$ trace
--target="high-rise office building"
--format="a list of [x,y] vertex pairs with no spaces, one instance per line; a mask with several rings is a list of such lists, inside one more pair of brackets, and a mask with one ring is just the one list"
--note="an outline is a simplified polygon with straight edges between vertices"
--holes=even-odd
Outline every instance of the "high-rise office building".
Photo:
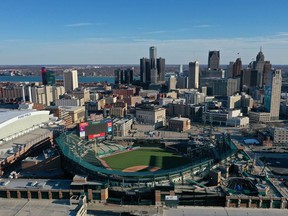
[[48,70],[44,67],[42,67],[41,70],[42,80],[42,84],[45,85],[55,85],[56,83],[55,72],[50,70]]
[[175,75],[170,75],[168,81],[168,85],[167,85],[169,90],[176,89],[177,79]]
[[246,69],[245,69],[241,71],[241,84],[240,86],[242,91],[244,85],[246,89],[247,88],[250,86],[251,70],[250,68]]
[[208,68],[211,70],[217,70],[219,69],[220,61],[220,51],[209,51],[208,58]]
[[124,73],[124,79],[126,84],[132,84],[133,80],[133,76],[134,68],[129,68],[125,70]]
[[46,75],[46,85],[51,85],[51,86],[56,84],[56,79],[55,72],[50,70],[47,70]]
[[116,69],[114,72],[114,76],[115,84],[118,85],[122,84],[123,78],[123,70],[120,69]]
[[165,83],[165,59],[163,58],[157,58],[157,51],[156,47],[150,47],[149,52],[150,54],[149,59],[144,57],[140,59],[140,81],[144,83],[152,84]]
[[64,87],[66,92],[71,91],[72,91],[77,88],[78,88],[78,71],[76,70],[66,70],[68,71],[64,71]]
[[[60,95],[62,95],[66,92],[65,91],[63,86],[51,86],[47,85],[45,86],[34,86],[30,87],[31,95],[31,99],[29,99],[31,102],[38,104],[48,105],[48,106],[54,101],[58,99],[59,99]],[[29,97],[30,98],[30,94]]]
[[43,85],[46,85],[46,67],[41,67],[41,70],[42,82]]
[[233,69],[234,63],[235,62],[231,61],[230,60],[229,65],[228,64],[225,72],[225,78],[232,78],[233,76]]
[[144,57],[140,59],[140,81],[143,83],[150,83],[151,81],[151,75],[150,77],[151,71],[150,73],[151,69],[151,65],[150,60],[151,59],[145,58]]
[[258,71],[256,70],[250,70],[250,86],[248,87],[256,87],[257,85],[258,75]]
[[149,55],[151,63],[151,68],[153,69],[157,68],[157,48],[153,46],[149,48],[149,51],[150,55]]
[[262,82],[264,87],[266,84],[266,83],[267,77],[266,79],[267,74],[272,68],[272,63],[271,65],[270,61],[265,61],[263,71]]
[[250,68],[249,68],[242,70],[241,75],[241,89],[244,85],[245,87],[246,88],[252,88],[257,87],[258,73],[258,71]]
[[123,70],[119,68],[114,71],[114,75],[115,83],[116,85],[125,84],[132,84],[133,80],[133,69],[131,68],[129,68],[125,70]]
[[240,78],[228,78],[227,81],[227,96],[230,96],[238,92],[240,92]]
[[264,106],[266,111],[270,112],[270,121],[279,120],[280,105],[281,91],[282,79],[281,70],[270,70],[267,74],[265,89]]
[[189,84],[189,82],[188,84],[189,80],[187,76],[180,76],[182,75],[178,76],[177,81],[176,87],[181,89],[181,88],[185,89],[183,88],[188,88]]
[[181,63],[179,66],[179,73],[183,73],[183,65]]
[[158,82],[158,72],[156,68],[151,68],[150,73],[150,83],[153,84],[157,84]]
[[240,77],[241,75],[242,67],[242,63],[241,58],[237,58],[234,64],[233,65],[233,78]]
[[262,51],[262,48],[260,48],[260,50],[256,57],[256,61],[253,61],[252,64],[252,69],[257,71],[258,72],[257,81],[257,86],[261,87],[265,86],[266,80],[267,80],[266,77],[267,73],[271,70],[272,66],[270,62],[271,61],[265,61],[265,57]]
[[198,89],[199,87],[199,62],[197,61],[193,62],[190,62],[189,65],[189,71],[188,80],[189,78],[188,84],[189,88],[193,88]]
[[157,61],[157,68],[158,78],[157,82],[160,83],[164,83],[165,81],[165,72],[166,68],[165,63],[165,59],[163,58],[158,58]]

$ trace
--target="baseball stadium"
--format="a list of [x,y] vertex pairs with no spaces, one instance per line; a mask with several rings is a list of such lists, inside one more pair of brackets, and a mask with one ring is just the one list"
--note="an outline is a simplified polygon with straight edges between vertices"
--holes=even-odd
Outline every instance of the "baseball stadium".
[[198,174],[210,169],[214,163],[215,157],[213,147],[206,146],[195,149],[194,154],[189,154],[193,150],[187,148],[183,149],[180,145],[167,145],[159,141],[154,143],[148,142],[145,140],[132,142],[127,145],[105,141],[98,142],[93,139],[89,140],[81,138],[75,131],[61,134],[56,140],[64,159],[64,169],[74,175],[78,174],[87,176],[91,179],[102,182],[108,183],[112,186],[130,187],[137,186],[153,186],[174,183],[178,183],[182,184],[190,180]]
[[202,159],[196,162],[187,156],[183,156],[183,153],[176,149],[171,147],[167,147],[164,143],[145,144],[136,142],[131,145],[127,146],[115,143],[107,143],[106,141],[98,142],[94,140],[83,140],[76,134],[72,132],[60,135],[56,140],[59,147],[63,155],[64,161],[64,168],[73,174],[81,174],[86,175],[91,179],[103,182],[108,182],[113,186],[131,187],[135,184],[140,185],[142,184],[147,186],[173,182],[182,182],[191,179],[191,173],[197,174],[209,168],[213,162],[207,158]]

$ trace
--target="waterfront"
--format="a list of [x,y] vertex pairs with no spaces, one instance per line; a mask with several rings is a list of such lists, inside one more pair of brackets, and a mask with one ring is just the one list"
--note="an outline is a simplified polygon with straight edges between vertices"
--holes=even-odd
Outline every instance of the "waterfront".
[[[42,77],[40,76],[0,76],[0,82],[42,82]],[[82,76],[78,77],[79,82],[82,83],[101,82],[114,83],[114,77],[101,77],[97,76],[81,77]],[[63,80],[63,77],[57,75],[56,80]]]

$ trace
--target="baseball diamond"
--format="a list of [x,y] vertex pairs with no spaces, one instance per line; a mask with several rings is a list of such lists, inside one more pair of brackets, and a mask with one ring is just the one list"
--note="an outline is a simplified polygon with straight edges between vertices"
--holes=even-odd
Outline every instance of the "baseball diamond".
[[122,153],[101,158],[112,170],[116,170],[126,172],[132,172],[155,171],[161,169],[169,169],[184,165],[191,161],[187,158],[182,156],[174,152],[168,151],[164,149],[158,148],[141,148],[134,150],[129,150]]

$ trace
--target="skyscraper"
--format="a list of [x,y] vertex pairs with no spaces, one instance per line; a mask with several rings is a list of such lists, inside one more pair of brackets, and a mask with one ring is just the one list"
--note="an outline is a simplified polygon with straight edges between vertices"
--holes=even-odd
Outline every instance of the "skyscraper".
[[272,66],[270,62],[271,61],[265,61],[265,57],[262,51],[262,47],[260,47],[260,50],[256,57],[256,61],[253,62],[252,67],[253,69],[258,71],[257,84],[260,88],[261,87],[265,86],[266,80],[266,74],[271,70]]
[[257,70],[250,70],[250,86],[248,87],[256,87],[257,86],[257,82],[258,72]]
[[272,68],[272,63],[271,65],[270,61],[265,61],[263,70],[262,81],[264,87],[266,84],[266,78],[267,74]]
[[163,58],[158,58],[157,61],[157,69],[158,77],[157,82],[160,83],[164,83],[165,81],[165,72],[166,68],[165,63],[165,59]]
[[168,81],[168,88],[169,90],[174,89],[176,89],[177,79],[175,75],[170,75]]
[[270,70],[267,74],[265,90],[264,105],[266,111],[270,112],[270,121],[279,120],[280,105],[281,91],[282,79],[281,70]]
[[232,78],[233,76],[233,71],[234,63],[236,62],[231,61],[230,60],[229,65],[228,64],[226,70],[225,74],[225,78]]
[[156,47],[150,47],[149,50],[149,59],[144,57],[140,59],[140,81],[143,83],[152,84],[165,83],[165,59],[163,58],[157,58],[157,51]]
[[157,84],[158,82],[158,73],[157,68],[151,68],[150,73],[150,82],[153,84]]
[[41,69],[42,80],[42,84],[45,85],[55,85],[56,81],[55,74],[55,72],[50,70],[46,70],[45,66],[44,68],[43,66]]
[[199,62],[197,61],[193,62],[190,62],[189,65],[189,71],[188,80],[189,78],[188,84],[189,88],[193,88],[198,89],[199,87]]
[[233,65],[233,78],[240,77],[241,75],[242,67],[242,63],[241,58],[237,58],[235,63]]
[[133,80],[133,76],[134,68],[129,68],[125,70],[124,73],[125,83],[128,84],[132,84]]
[[151,66],[150,59],[146,58],[144,58],[144,57],[140,59],[140,81],[143,83],[149,83],[151,82],[151,78],[150,73],[151,75],[150,69],[151,71]]
[[116,69],[114,72],[114,76],[116,86],[117,85],[119,85],[123,83],[123,70],[119,69]]
[[156,69],[157,67],[157,48],[153,46],[149,48],[149,51],[150,55],[149,55],[151,63],[151,67],[152,69]]
[[183,65],[181,63],[179,66],[179,73],[183,73]]
[[114,71],[114,75],[115,83],[116,85],[123,84],[132,84],[133,80],[133,68],[129,68],[125,70],[123,70],[119,68]]
[[43,85],[46,85],[46,67],[41,67],[41,70],[42,82]]
[[63,76],[64,74],[64,84],[65,92],[72,91],[77,88],[78,88],[78,71],[76,70],[65,70]]
[[240,91],[240,78],[228,78],[227,81],[227,96],[230,96]]
[[208,58],[208,68],[211,70],[217,70],[219,69],[220,59],[220,51],[209,51]]

